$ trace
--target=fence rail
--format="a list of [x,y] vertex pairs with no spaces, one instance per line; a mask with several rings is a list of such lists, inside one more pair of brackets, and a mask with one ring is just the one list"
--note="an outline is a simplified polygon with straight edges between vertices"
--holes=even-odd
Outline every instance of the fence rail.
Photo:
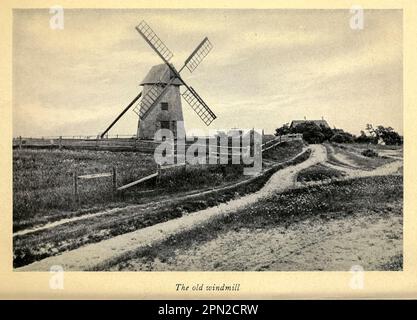
[[96,178],[109,177],[113,175],[113,173],[109,172],[105,173],[103,173],[91,174],[78,176],[79,179],[92,179]]
[[262,152],[264,152],[274,147],[283,142],[295,140],[301,140],[302,138],[302,134],[288,134],[286,135],[278,136],[274,139],[268,141],[263,144],[262,145]]
[[[112,172],[93,173],[89,174],[79,175],[77,171],[73,171],[73,184],[74,200],[79,204],[79,180],[86,180],[112,177],[112,186],[113,192],[121,191],[156,177],[158,180],[161,175],[163,170],[167,170],[177,167],[184,167],[185,170],[188,164],[185,162],[181,163],[177,163],[160,166],[158,164],[156,172],[117,188],[117,172],[115,167],[112,167]],[[217,136],[215,145],[209,143],[205,145],[196,145],[199,147],[204,146],[207,151],[205,157],[213,158],[217,159],[216,163],[220,163],[221,156],[237,156],[242,157],[252,151],[255,152],[254,146],[243,146],[241,138],[240,141],[239,146],[231,145],[228,140],[228,147],[220,145],[220,138]],[[292,135],[279,136],[262,144],[261,149],[262,153],[286,141],[302,139],[302,134],[290,134]],[[40,141],[44,143],[45,139],[20,138],[13,139],[13,142],[17,141],[17,147],[22,148],[24,139],[30,140],[31,143]],[[109,140],[105,139],[101,140],[98,139],[94,140],[94,144],[96,148],[98,141],[103,142],[102,146],[119,147],[114,145],[114,140],[110,142]],[[178,145],[175,141],[170,141],[173,143],[174,157],[178,160],[176,152]],[[63,141],[67,140],[60,137],[58,140],[58,146],[60,150],[64,146]],[[54,145],[56,139],[50,139],[49,143],[46,144],[47,146]],[[138,140],[134,139],[134,147],[138,148]],[[78,139],[77,141],[70,140],[73,144],[73,145],[80,141],[86,141]],[[119,141],[124,138],[118,138],[117,143],[126,143],[126,141]],[[87,144],[81,144],[80,146],[85,148]],[[149,141],[139,141],[142,143],[149,143]],[[156,147],[155,141],[150,142]],[[33,144],[29,144],[25,146],[33,146]],[[215,151],[213,151],[213,147],[216,147]],[[208,141],[213,138],[207,138]],[[211,164],[210,161],[206,162]],[[190,145],[186,143],[185,145]]]
[[112,167],[112,171],[110,172],[98,173],[82,175],[78,175],[78,171],[76,169],[73,173],[73,187],[74,201],[79,204],[79,184],[78,182],[81,178],[81,180],[85,180],[96,179],[101,178],[112,177],[112,186],[113,192],[116,191],[117,185],[117,171],[115,167]]
[[116,189],[119,191],[125,190],[126,189],[143,182],[151,179],[158,176],[160,174],[157,172],[152,174],[135,181],[132,182],[118,188]]
[[[155,149],[161,142],[150,140],[140,140],[135,137],[137,136],[117,135],[101,139],[91,136],[78,136],[66,137],[68,136],[35,138],[29,137],[21,137],[13,138],[13,149],[31,148],[48,149],[74,149],[120,151],[132,151],[149,153],[153,153]],[[238,146],[232,144],[229,138],[227,147],[223,146],[218,147],[220,143],[220,137],[195,137],[194,139],[183,142],[177,141],[171,141],[176,149],[184,145],[186,149],[191,145],[198,147],[206,147],[210,154],[214,152],[210,148],[216,147],[216,153],[221,154],[231,153],[235,148],[242,152],[247,152],[248,146],[243,146],[241,140]],[[288,134],[290,135],[279,136],[262,144],[262,152],[266,151],[272,148],[282,142],[297,139],[302,139],[302,134]],[[202,140],[206,141],[206,145],[196,142]]]

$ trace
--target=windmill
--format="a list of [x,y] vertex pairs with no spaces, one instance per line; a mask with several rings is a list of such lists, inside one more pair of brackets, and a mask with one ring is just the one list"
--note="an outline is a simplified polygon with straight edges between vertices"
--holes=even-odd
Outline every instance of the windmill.
[[[169,129],[173,130],[175,135],[175,130],[180,121],[183,125],[183,118],[181,102],[181,96],[208,127],[217,117],[195,90],[184,81],[180,74],[185,67],[192,73],[212,49],[212,45],[206,36],[202,41],[185,61],[184,64],[178,71],[169,61],[173,56],[173,54],[144,20],[135,28],[153,50],[154,50],[164,63],[160,65],[153,66],[141,84],[144,88],[107,128],[101,135],[101,139],[127,111],[135,104],[134,111],[139,116],[138,129],[138,137],[142,139],[153,139],[155,132],[159,129]],[[181,95],[179,87],[183,85],[186,89]],[[142,100],[138,101],[142,96]]]

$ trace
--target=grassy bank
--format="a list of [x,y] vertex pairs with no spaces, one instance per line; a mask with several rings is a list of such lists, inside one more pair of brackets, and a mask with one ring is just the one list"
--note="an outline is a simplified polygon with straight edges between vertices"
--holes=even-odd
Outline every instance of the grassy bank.
[[341,171],[331,168],[325,166],[321,164],[318,164],[300,171],[297,177],[297,181],[300,182],[304,182],[319,181],[328,180],[334,178],[341,178],[346,175]]
[[396,160],[388,157],[382,156],[368,157],[361,155],[362,149],[356,149],[353,147],[340,144],[325,144],[328,155],[329,162],[338,165],[345,166],[353,168],[357,168],[365,170],[372,170]]
[[303,141],[293,141],[289,142],[284,142],[275,147],[268,150],[263,153],[263,159],[270,160],[272,160],[276,162],[282,162],[286,161],[290,159],[295,155],[301,152],[304,145]]

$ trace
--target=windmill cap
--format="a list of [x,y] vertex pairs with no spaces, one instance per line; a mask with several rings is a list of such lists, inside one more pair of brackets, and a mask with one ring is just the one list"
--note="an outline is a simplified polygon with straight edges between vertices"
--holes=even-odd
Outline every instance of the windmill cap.
[[[140,84],[141,85],[151,85],[153,84],[162,82],[163,84],[167,84],[171,78],[175,76],[175,75],[172,70],[171,71],[167,64],[160,64],[152,67],[144,79]],[[182,83],[177,77],[171,85],[175,85],[179,86],[183,84]]]

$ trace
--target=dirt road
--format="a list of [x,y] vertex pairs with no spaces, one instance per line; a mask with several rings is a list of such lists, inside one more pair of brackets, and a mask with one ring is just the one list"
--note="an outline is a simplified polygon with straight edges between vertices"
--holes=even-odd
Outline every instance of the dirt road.
[[283,225],[272,228],[231,230],[226,233],[222,233],[212,240],[198,244],[193,243],[186,248],[178,248],[165,259],[158,258],[153,259],[137,258],[114,266],[111,271],[151,271],[263,271],[340,271],[344,270],[348,271],[354,266],[360,265],[364,270],[372,271],[384,269],[387,262],[393,257],[402,256],[402,221],[401,206],[397,205],[388,215],[365,212],[345,216],[327,221],[317,216],[291,225],[287,227]]
[[98,243],[87,245],[71,251],[39,261],[17,269],[17,271],[48,271],[52,265],[59,265],[68,271],[87,270],[107,263],[144,247],[151,246],[155,243],[162,241],[170,236],[186,231],[199,226],[218,216],[230,214],[265,197],[268,197],[271,193],[284,191],[294,186],[296,176],[299,171],[319,163],[326,161],[327,155],[325,147],[321,145],[309,145],[312,152],[309,159],[297,165],[288,167],[278,171],[273,175],[263,188],[256,192],[228,202],[175,219],[131,232]]

